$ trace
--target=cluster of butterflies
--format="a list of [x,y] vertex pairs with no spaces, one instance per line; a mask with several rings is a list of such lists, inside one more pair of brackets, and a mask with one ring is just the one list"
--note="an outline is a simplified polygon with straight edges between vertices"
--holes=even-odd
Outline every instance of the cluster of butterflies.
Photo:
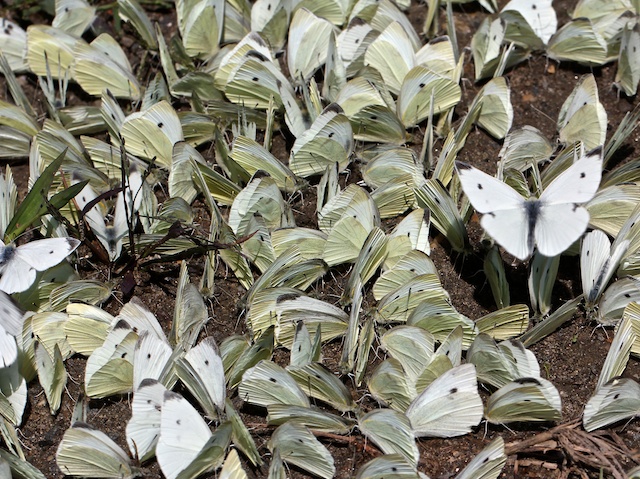
[[610,2],[599,0],[580,0],[570,13],[571,21],[558,28],[556,13],[550,0],[513,0],[506,4],[495,19],[486,18],[474,34],[471,46],[475,67],[476,80],[489,77],[528,58],[532,51],[544,51],[549,58],[559,61],[572,61],[589,66],[599,66],[617,59],[616,86],[628,96],[635,95],[640,77],[640,54],[638,50],[640,43],[640,27],[638,27],[636,6],[628,0],[617,0]]
[[[617,83],[627,95],[634,95],[639,81],[639,32],[631,2],[579,1],[570,23],[558,29],[551,1],[513,0],[492,20],[483,21],[471,44],[477,79],[490,77],[456,126],[451,125],[464,64],[453,32],[424,44],[401,9],[409,6],[387,0],[300,2],[199,0],[175,2],[180,38],[170,47],[136,0],[118,0],[118,14],[159,57],[163,71],[141,86],[121,46],[106,32],[87,42],[83,37],[97,13],[85,0],[57,0],[53,24],[22,27],[4,18],[0,30],[0,66],[15,104],[0,100],[0,157],[28,158],[34,196],[48,190],[51,204],[66,191],[74,191],[53,216],[41,205],[41,231],[51,238],[15,246],[10,223],[20,214],[10,168],[1,178],[0,225],[7,243],[0,252],[0,288],[37,313],[26,315],[2,295],[0,413],[9,424],[20,425],[26,403],[26,382],[38,376],[52,414],[59,409],[66,379],[64,361],[76,353],[87,357],[83,390],[90,399],[132,393],[132,416],[127,426],[128,454],[104,434],[85,424],[86,413],[80,401],[57,452],[57,464],[66,475],[90,477],[131,477],[139,472],[131,461],[156,457],[165,477],[193,477],[219,467],[221,477],[245,477],[238,451],[256,468],[263,462],[251,435],[226,396],[235,389],[242,400],[266,408],[268,423],[277,427],[269,440],[269,477],[285,477],[285,462],[323,478],[336,474],[332,456],[311,431],[350,434],[356,427],[384,453],[361,467],[356,477],[419,476],[416,437],[451,437],[468,433],[484,419],[497,425],[521,421],[559,421],[562,407],[557,389],[541,376],[536,357],[526,348],[572,315],[577,302],[566,303],[518,340],[529,326],[529,307],[511,304],[501,248],[519,260],[531,259],[528,287],[535,315],[551,313],[551,294],[562,252],[579,252],[584,300],[590,315],[605,325],[619,325],[596,392],[583,413],[585,429],[596,429],[639,414],[637,383],[619,377],[630,354],[638,354],[639,250],[640,179],[634,161],[613,169],[609,159],[632,131],[640,113],[630,114],[606,145],[607,121],[593,74],[582,77],[561,109],[556,128],[563,147],[544,170],[539,167],[555,154],[551,142],[532,126],[512,131],[513,109],[503,71],[536,50],[545,50],[550,58],[595,65],[618,59]],[[193,239],[166,235],[174,222],[195,226],[192,203],[200,196],[212,219],[204,247],[204,272],[198,288],[190,282],[183,262],[170,337],[139,300],[131,300],[115,318],[98,307],[112,292],[109,283],[77,281],[65,259],[80,245],[64,227],[72,224],[95,242],[109,263],[116,263],[126,250],[135,256],[149,249],[170,259],[194,247]],[[446,237],[453,251],[470,252],[466,225],[474,210],[483,215],[480,224],[495,243],[486,253],[485,272],[500,310],[473,321],[455,310],[429,256],[431,224]],[[245,289],[246,320],[254,339],[233,335],[218,346],[209,338],[196,342],[208,316],[201,293],[213,292],[217,259],[224,261]],[[504,143],[496,178],[455,160],[474,124]],[[350,374],[386,407],[361,412],[343,383],[321,363],[321,344],[341,339],[340,373]],[[457,477],[497,478],[506,461],[502,439],[496,438]],[[338,306],[313,297],[307,292],[335,266],[352,265]],[[287,198],[304,191],[317,182],[317,229],[297,226]],[[50,115],[41,126],[14,73],[38,74]],[[286,165],[269,151],[273,132],[277,127],[293,136]],[[100,100],[100,105],[65,107],[69,80]],[[353,161],[358,141],[368,146],[357,151],[362,181],[342,188],[339,179]],[[415,125],[427,126],[420,155],[403,146]],[[387,356],[373,372],[366,369],[377,334]],[[215,427],[214,431],[187,399],[172,391],[180,381]],[[284,368],[271,360],[276,345],[290,349],[290,365]],[[206,161],[196,147],[214,143],[216,167]],[[166,178],[168,197],[160,206],[153,191]],[[189,98],[191,110],[177,112],[172,105],[174,98]],[[404,216],[390,233],[384,232],[381,219]],[[116,99],[139,102],[139,111],[127,112]],[[445,136],[439,158],[432,153],[435,135]],[[492,391],[485,406],[478,393],[478,382]],[[375,308],[362,307],[370,283]],[[312,405],[312,400],[324,403],[343,415]],[[11,463],[11,469],[32,467],[21,461]],[[286,72],[278,56],[282,49],[286,55]],[[110,142],[94,137],[107,132]]]

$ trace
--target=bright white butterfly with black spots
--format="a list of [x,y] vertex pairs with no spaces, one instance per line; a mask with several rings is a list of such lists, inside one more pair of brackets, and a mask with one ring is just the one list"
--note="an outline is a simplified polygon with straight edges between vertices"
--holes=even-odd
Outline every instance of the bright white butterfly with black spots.
[[36,271],[45,271],[61,262],[79,246],[80,241],[74,238],[49,238],[31,242],[18,247],[12,244],[6,245],[0,241],[0,289],[8,294],[25,291],[32,285],[36,278]]
[[156,447],[156,456],[164,476],[170,479],[175,479],[197,459],[200,453],[212,435],[208,425],[193,406],[180,395],[171,391],[165,391],[161,410],[160,425],[160,434]]
[[525,199],[515,190],[503,182],[477,169],[458,161],[456,165],[461,184],[471,203],[478,212],[483,214],[481,224],[488,234],[511,254],[522,261],[530,257],[536,247],[542,255],[552,257],[558,255],[564,251],[584,233],[589,222],[589,212],[579,205],[588,201],[594,196],[600,183],[602,170],[602,148],[598,147],[588,153],[563,172],[547,187],[539,198]]

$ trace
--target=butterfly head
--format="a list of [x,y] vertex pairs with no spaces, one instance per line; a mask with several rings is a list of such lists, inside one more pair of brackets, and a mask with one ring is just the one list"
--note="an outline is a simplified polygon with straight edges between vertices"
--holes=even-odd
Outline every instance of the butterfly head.
[[3,265],[9,262],[13,257],[15,253],[16,249],[13,245],[10,244],[3,247],[0,252],[0,265]]

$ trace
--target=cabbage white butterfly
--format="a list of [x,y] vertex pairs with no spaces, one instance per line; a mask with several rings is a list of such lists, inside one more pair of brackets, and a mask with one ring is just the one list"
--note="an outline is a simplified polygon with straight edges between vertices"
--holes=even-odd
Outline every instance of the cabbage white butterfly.
[[321,65],[325,63],[330,39],[334,27],[329,21],[316,15],[303,7],[296,11],[290,23],[287,50],[287,61],[290,74],[295,82],[306,82]]
[[224,13],[224,2],[217,0],[209,0],[191,1],[177,0],[176,5],[177,19],[184,49],[188,56],[206,59],[214,55],[218,50],[223,31]]
[[580,141],[586,150],[590,150],[604,144],[607,128],[607,113],[599,100],[598,89],[595,78],[591,73],[583,76],[561,107],[557,123],[560,141],[568,146]]
[[385,408],[375,409],[359,418],[358,427],[364,435],[378,446],[380,450],[387,454],[402,454],[407,462],[417,466],[420,455],[409,419],[403,414],[397,411]]
[[589,222],[589,214],[586,209],[577,205],[591,199],[595,194],[600,182],[602,167],[602,148],[598,147],[587,154],[557,177],[544,191],[539,199],[525,199],[511,187],[479,170],[460,162],[456,163],[458,174],[463,188],[474,208],[483,215],[481,222],[484,229],[511,254],[523,261],[532,255],[535,246],[542,255],[552,257],[560,254],[583,234]]
[[137,475],[136,469],[131,465],[131,461],[124,450],[105,434],[95,429],[88,424],[76,421],[65,433],[56,453],[56,462],[63,474],[73,476],[108,477],[116,477],[131,478]]
[[495,479],[499,476],[503,469],[507,459],[504,446],[504,441],[499,435],[474,458],[470,462],[455,479]]
[[357,479],[381,479],[391,477],[399,479],[401,478],[414,479],[429,479],[425,474],[416,471],[416,467],[400,454],[384,454],[373,459],[362,466],[355,477]]
[[73,66],[74,78],[87,93],[96,96],[100,96],[104,90],[108,90],[116,98],[127,98],[139,101],[141,89],[126,55],[116,40],[108,34],[103,33],[89,44],[82,42],[77,42],[73,52],[75,60]]
[[[603,65],[607,60],[607,43],[600,33],[597,32],[591,20],[587,18],[576,18],[562,27],[551,37],[547,43],[547,53],[548,57],[557,61],[573,61],[585,65]],[[579,49],[575,47],[579,45]]]
[[14,361],[9,367],[0,368],[0,416],[16,426],[21,424],[23,415],[27,401],[27,388],[25,379],[20,375],[18,362]]
[[147,378],[143,380],[135,391],[132,403],[132,413],[131,418],[127,424],[126,431],[127,442],[130,450],[135,457],[142,461],[148,459],[154,455],[160,432],[161,413],[164,396],[166,389],[163,384],[154,379]]
[[0,240],[0,289],[8,294],[25,291],[32,285],[36,278],[36,271],[44,271],[58,264],[76,249],[81,242],[74,238],[49,238],[31,242],[17,247],[12,244],[5,244]]
[[86,395],[92,398],[102,398],[112,395],[130,392],[133,388],[133,367],[134,349],[139,336],[125,320],[118,320],[106,338],[103,345],[95,350],[88,359],[86,364],[84,381]]
[[640,412],[640,384],[629,378],[623,378],[617,377],[600,387],[594,395],[589,400],[585,406],[583,417],[583,424],[586,431],[591,431],[624,420],[638,416]]
[[168,375],[167,370],[171,368],[170,360],[173,351],[167,342],[164,338],[159,338],[150,331],[144,329],[139,335],[134,348],[133,359],[133,391],[137,390],[145,379],[161,380],[166,384]]
[[175,365],[177,375],[202,407],[207,416],[213,418],[218,417],[218,412],[224,410],[226,394],[224,367],[215,340],[211,337],[207,337],[196,346],[190,349],[183,357],[178,359]]
[[594,230],[584,237],[581,250],[580,263],[582,285],[586,303],[588,308],[591,309],[602,294],[626,253],[630,242],[626,239],[619,241],[616,239],[613,246],[605,233],[600,230]]
[[165,477],[174,479],[192,464],[203,450],[212,435],[208,425],[192,405],[180,395],[171,391],[165,391],[161,410],[160,425],[160,434],[156,448],[156,456],[161,469]]
[[324,445],[318,441],[312,433],[303,425],[299,424],[294,421],[288,421],[277,428],[268,442],[267,446],[274,456],[277,452],[282,460],[301,468],[311,473],[316,476],[327,479],[334,477],[336,470],[333,458]]
[[627,305],[633,302],[640,302],[640,283],[637,278],[631,276],[627,276],[612,283],[605,291],[598,302],[598,306],[596,310],[596,320],[601,324],[605,326],[611,326],[617,324],[623,316],[623,312]]
[[436,379],[417,397],[412,402],[405,413],[411,422],[416,437],[429,436],[434,437],[453,437],[466,434],[482,420],[482,401],[478,393],[476,370],[473,364],[464,364],[447,371]]
[[640,81],[640,63],[637,52],[640,47],[640,27],[636,24],[632,27],[626,26],[622,33],[620,49],[618,60],[618,72],[617,70],[615,81],[619,88],[624,91],[627,96],[632,96],[636,94],[637,88]]
[[71,35],[80,37],[92,24],[96,17],[96,8],[92,6],[85,0],[55,0],[55,17],[52,22],[53,27],[63,30]]
[[492,394],[488,399],[485,414],[487,421],[494,424],[503,424],[511,422],[534,421],[557,421],[561,419],[561,399],[558,391],[551,382],[539,377],[522,377],[506,384]]
[[310,407],[309,399],[290,373],[281,367],[271,361],[262,360],[253,367],[244,373],[238,389],[238,394],[244,401],[266,407],[272,404],[278,404],[295,405],[305,407]]
[[100,204],[96,204],[88,210],[87,205],[98,200],[98,195],[88,183],[75,198],[79,210],[84,212],[84,219],[107,253],[110,261],[114,262],[121,256],[124,239],[129,232],[129,220],[136,221],[133,217],[139,209],[143,199],[143,178],[134,165],[131,165],[127,184],[123,186],[123,191],[117,194],[113,220],[113,225],[108,225]]
[[511,11],[518,12],[524,19],[528,25],[544,44],[548,43],[550,39],[556,31],[557,25],[557,19],[555,10],[553,9],[551,0],[536,1],[528,0],[512,0],[503,8],[502,12]]
[[84,41],[60,29],[44,25],[30,25],[27,29],[27,59],[30,70],[36,75],[46,77],[47,75],[47,62],[49,66],[49,72],[53,78],[63,78],[74,63],[75,58],[73,52],[77,43]]
[[501,48],[506,30],[506,22],[501,18],[490,21],[487,17],[479,27],[473,36],[471,42],[471,49],[475,67],[475,77],[476,81],[491,76],[495,70],[500,60]]
[[43,344],[36,340],[34,343],[34,355],[39,381],[43,388],[52,415],[57,413],[60,407],[62,393],[67,383],[67,373],[64,366],[63,357],[60,349],[57,344],[54,347],[54,354],[50,355],[45,348]]
[[171,170],[173,149],[176,143],[184,140],[183,129],[176,111],[167,101],[160,101],[146,110],[133,113],[127,116],[122,123],[121,130],[121,136],[127,146],[127,151],[131,154],[151,160],[155,158],[155,163],[164,168]]

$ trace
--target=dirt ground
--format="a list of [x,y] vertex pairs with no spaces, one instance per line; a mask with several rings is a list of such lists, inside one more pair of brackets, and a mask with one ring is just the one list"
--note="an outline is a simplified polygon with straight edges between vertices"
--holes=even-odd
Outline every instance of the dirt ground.
[[[585,436],[572,432],[571,423],[580,418],[586,402],[593,392],[613,334],[586,320],[582,310],[577,310],[573,321],[531,348],[540,362],[543,373],[559,390],[563,401],[563,427],[549,434],[556,424],[519,424],[511,428],[482,424],[474,433],[454,439],[425,439],[419,441],[421,456],[419,469],[433,479],[453,477],[477,453],[498,435],[503,437],[511,455],[501,477],[510,478],[611,477],[579,460],[575,452],[584,446]],[[557,64],[540,55],[534,56],[507,73],[514,110],[514,129],[526,125],[537,127],[550,139],[556,137],[556,120],[561,106],[581,75],[592,72],[597,79],[601,100],[608,114],[609,132],[613,132],[624,115],[637,105],[637,98],[621,97],[612,86],[615,74],[615,65],[589,69],[570,64]],[[56,447],[70,424],[71,411],[81,394],[85,359],[73,358],[66,362],[69,379],[58,416],[51,416],[41,387],[34,380],[29,386],[29,401],[19,433],[29,460],[49,478],[63,477],[55,464]],[[496,309],[491,293],[482,271],[482,256],[473,253],[464,258],[451,251],[445,239],[432,229],[432,257],[455,307],[462,313],[474,319]],[[211,319],[203,332],[219,341],[232,334],[247,333],[240,302],[244,291],[232,274],[219,266],[215,294],[209,304]],[[134,291],[156,315],[165,329],[169,329],[173,311],[179,263],[165,263],[135,272],[137,285]],[[348,437],[321,438],[333,455],[337,469],[336,478],[353,477],[360,466],[377,455],[377,450],[355,431]],[[104,432],[126,449],[125,428],[130,412],[130,397],[120,397],[102,401],[90,401],[87,422]],[[501,144],[477,128],[470,134],[458,158],[489,172],[494,171]],[[628,470],[640,459],[640,422],[631,422],[590,436],[621,443],[633,453],[633,457],[617,457]],[[578,259],[563,256],[554,293],[554,309],[580,294]],[[456,28],[460,47],[468,46],[473,33],[487,14],[473,3],[455,7]],[[268,458],[267,442],[270,431],[260,410],[243,406],[237,395],[232,397],[244,420],[254,431],[258,448]],[[311,296],[336,303],[348,272],[346,268],[335,268],[334,273],[312,287]],[[311,189],[290,199],[298,225],[315,225],[315,191]],[[528,303],[526,264],[506,265],[513,303]],[[467,49],[462,101],[456,108],[457,117],[462,117],[479,89],[473,82],[473,64]],[[106,278],[109,270],[93,262],[88,248],[81,247],[79,269],[84,277]],[[640,131],[636,131],[621,150],[618,162],[638,158]],[[337,365],[341,349],[338,341],[324,346],[323,353],[327,366]],[[23,77],[23,81],[40,113],[45,111],[33,77]],[[424,6],[414,2],[408,13],[419,32],[426,11]],[[575,2],[554,2],[560,25],[566,22]],[[23,195],[28,175],[28,165],[17,163],[12,165]],[[0,8],[0,13],[26,25],[17,8],[15,0]],[[174,12],[160,9],[152,14],[162,24],[175,23]],[[114,296],[104,307],[112,313],[119,311],[122,298],[116,285]],[[624,375],[640,381],[640,363],[632,358]],[[482,228],[473,221],[468,227],[477,252]],[[113,31],[109,9],[100,13],[99,28]],[[144,477],[162,477],[154,461],[142,468]],[[244,463],[250,477],[267,477],[268,464],[257,470]],[[194,258],[189,263],[193,280],[201,271],[202,258]],[[274,153],[285,159],[287,155],[283,138],[276,138]],[[556,441],[526,448],[524,442],[538,436]],[[70,89],[74,101],[94,102],[73,85]],[[125,25],[122,35],[126,45],[135,44],[135,38]],[[344,379],[355,399],[360,399],[365,391],[355,389],[349,378]],[[139,62],[139,49],[130,48],[133,65]],[[356,163],[347,181],[354,182],[359,176]],[[364,399],[359,403],[364,409],[375,406],[372,399]],[[41,22],[47,19],[38,12],[30,21]],[[276,359],[286,362],[286,352],[276,352]],[[305,477],[302,472],[292,469],[290,477]],[[0,98],[8,97],[3,82]],[[419,151],[422,145],[417,142],[410,146]],[[384,224],[389,231],[395,223]],[[372,362],[380,361],[372,355]]]

